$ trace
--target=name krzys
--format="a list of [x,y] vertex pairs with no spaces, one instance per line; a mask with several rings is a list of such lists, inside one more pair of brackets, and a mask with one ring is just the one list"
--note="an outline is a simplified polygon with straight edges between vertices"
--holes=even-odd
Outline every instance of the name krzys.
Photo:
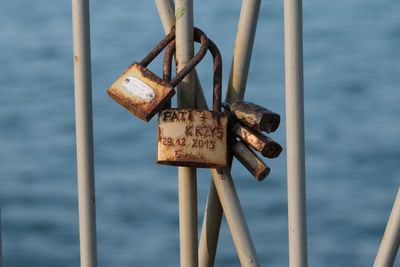
[[[186,137],[190,137],[194,136],[196,137],[211,138],[215,138],[222,139],[224,133],[222,127],[218,125],[219,126],[199,125],[192,125],[190,124],[185,126],[185,133]],[[162,118],[164,121],[177,122],[192,121],[190,112],[186,111],[175,111],[173,112],[165,111]],[[200,120],[205,120],[207,118],[205,113],[200,113]]]

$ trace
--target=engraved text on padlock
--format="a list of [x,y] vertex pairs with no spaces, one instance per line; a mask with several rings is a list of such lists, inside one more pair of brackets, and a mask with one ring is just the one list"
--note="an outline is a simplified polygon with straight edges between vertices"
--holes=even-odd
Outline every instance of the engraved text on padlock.
[[[227,157],[227,116],[221,112],[222,65],[221,56],[215,44],[209,39],[209,44],[208,48],[212,53],[214,61],[214,74],[213,107],[213,111],[197,109],[165,109],[159,113],[157,139],[157,163],[162,164],[178,166],[189,166],[207,168],[222,168],[226,165]],[[172,57],[175,47],[175,42],[172,42],[168,47],[165,53],[164,60],[164,77],[170,77]]]
[[215,168],[221,168],[225,166],[226,162],[227,130],[227,117],[222,115],[218,112],[205,110],[179,109],[167,109],[160,112],[158,124],[157,140],[158,144],[157,157],[157,163],[180,166],[189,166]]

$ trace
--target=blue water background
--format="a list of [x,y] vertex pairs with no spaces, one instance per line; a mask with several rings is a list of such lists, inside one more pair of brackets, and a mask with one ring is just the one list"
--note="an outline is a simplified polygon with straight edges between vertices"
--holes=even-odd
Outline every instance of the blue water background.
[[[400,2],[396,0],[304,1],[305,126],[309,261],[309,266],[372,266],[400,181]],[[79,266],[79,250],[73,82],[73,63],[71,1],[0,1],[0,200],[2,211],[4,266]],[[163,35],[161,24],[153,1],[99,1],[91,1],[91,26],[97,220],[99,266],[178,266],[179,260],[178,189],[176,168],[155,164],[156,146],[156,119],[147,124],[131,115],[107,96],[106,90],[133,61],[140,60]],[[278,159],[265,160],[272,170],[268,179],[259,183],[235,160],[233,168],[234,180],[262,266],[288,266],[286,159],[285,151]],[[265,106],[282,115],[281,128],[270,136],[285,147],[284,45],[283,32],[283,1],[262,1],[245,99]],[[241,1],[195,1],[195,24],[204,30],[221,49],[224,65],[224,95],[227,83]],[[222,224],[215,266],[240,266],[225,220]],[[209,170],[198,170],[199,228],[201,224],[210,178]],[[211,62],[209,56],[197,69],[210,104],[211,94]],[[150,66],[157,73],[161,72],[160,60]]]

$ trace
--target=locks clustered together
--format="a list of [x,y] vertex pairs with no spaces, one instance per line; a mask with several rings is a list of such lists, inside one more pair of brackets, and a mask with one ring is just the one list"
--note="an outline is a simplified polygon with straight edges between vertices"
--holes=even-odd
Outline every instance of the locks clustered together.
[[[222,168],[231,163],[233,155],[261,182],[270,172],[269,168],[251,149],[258,151],[265,157],[272,158],[278,157],[282,150],[280,145],[260,132],[264,131],[268,133],[273,132],[279,127],[280,116],[260,106],[244,101],[236,101],[231,105],[227,103],[221,104],[222,72],[222,61],[220,53],[216,45],[198,28],[194,28],[194,40],[202,44],[198,52],[172,80],[171,77],[171,68],[173,56],[175,49],[175,27],[171,31],[140,63],[134,62],[117,80],[108,90],[109,96],[129,111],[141,119],[147,122],[157,113],[159,113],[157,135],[157,163],[178,166],[188,166],[204,168]],[[213,57],[214,69],[213,110],[186,109],[170,108],[170,101],[175,93],[175,87],[203,58],[209,49]],[[164,56],[163,79],[157,76],[146,67],[168,45]],[[221,105],[225,108],[226,112],[221,112]],[[231,149],[228,152],[228,144]]]

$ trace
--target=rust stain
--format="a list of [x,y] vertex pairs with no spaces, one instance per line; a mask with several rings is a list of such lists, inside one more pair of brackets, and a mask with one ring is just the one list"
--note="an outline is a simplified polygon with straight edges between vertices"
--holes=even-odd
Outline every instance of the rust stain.
[[79,61],[79,56],[76,54],[74,54],[74,62],[76,65]]
[[[134,62],[117,80],[108,90],[108,94],[117,102],[133,114],[147,122],[162,108],[167,104],[175,93],[175,91],[173,87],[149,70],[143,66],[136,62]],[[154,89],[155,95],[154,99],[150,102],[138,98],[126,92],[122,83],[126,76],[134,76],[149,86]]]
[[183,166],[205,168],[221,168],[226,165],[227,157],[227,117],[219,118],[221,123],[217,122],[216,112],[212,112],[207,110],[183,109],[166,109],[161,112],[159,116],[159,123],[158,127],[162,129],[158,144],[157,163],[175,166]]

